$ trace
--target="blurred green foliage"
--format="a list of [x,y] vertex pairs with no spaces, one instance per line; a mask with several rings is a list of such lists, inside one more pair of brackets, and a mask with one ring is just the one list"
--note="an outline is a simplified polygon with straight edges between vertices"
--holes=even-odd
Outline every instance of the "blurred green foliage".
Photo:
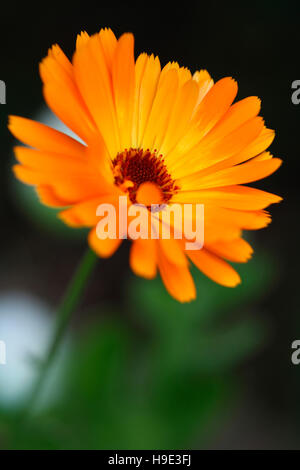
[[245,282],[235,289],[229,289],[218,286],[195,270],[193,274],[196,280],[198,294],[197,301],[181,305],[169,296],[159,278],[149,282],[132,276],[128,285],[126,305],[121,313],[108,306],[102,306],[100,319],[79,332],[71,352],[64,376],[64,388],[55,404],[42,412],[37,412],[23,424],[15,423],[12,416],[0,409],[0,436],[3,448],[67,449],[172,449],[205,447],[212,435],[221,425],[226,417],[225,411],[233,407],[238,396],[237,367],[253,354],[266,338],[266,327],[253,314],[256,302],[272,284],[275,270],[272,261],[266,257],[255,256],[253,260],[239,269]]

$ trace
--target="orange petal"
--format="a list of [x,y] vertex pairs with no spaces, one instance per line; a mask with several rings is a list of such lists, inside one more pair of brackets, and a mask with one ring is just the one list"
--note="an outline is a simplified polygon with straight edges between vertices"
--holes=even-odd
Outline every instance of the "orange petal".
[[117,122],[114,104],[111,79],[111,70],[108,69],[106,59],[101,42],[98,35],[94,35],[77,48],[73,57],[74,73],[77,85],[82,96],[96,125],[104,140],[108,150],[113,159],[121,149],[120,145]]
[[14,152],[17,160],[22,164],[32,169],[39,170],[45,173],[50,172],[64,173],[68,176],[74,174],[90,174],[90,169],[83,160],[83,159],[52,152],[42,151],[20,146],[14,147]]
[[165,73],[163,77],[160,79],[158,87],[144,135],[142,139],[141,147],[145,149],[155,150],[155,148],[159,148],[164,137],[167,128],[178,90],[178,75],[176,70],[172,69]]
[[134,148],[138,147],[139,137],[139,130],[140,108],[140,102],[141,86],[147,64],[149,59],[147,53],[143,53],[138,56],[135,65],[135,84],[134,99],[133,114],[132,137],[132,145]]
[[270,223],[271,219],[270,215],[267,211],[261,210],[251,211],[239,210],[235,210],[221,207],[217,206],[207,206],[205,214],[205,221],[211,221],[211,224],[215,226],[219,224],[225,223],[239,227],[240,229],[251,230],[255,230],[266,227]]
[[[144,69],[139,81],[136,81],[136,85],[139,89],[137,96],[138,103],[136,105],[135,116],[137,120],[137,133],[136,137],[137,147],[142,147],[142,140],[146,129],[153,104],[156,95],[161,69],[158,57],[151,56],[147,58]],[[135,67],[138,68],[138,62]]]
[[173,238],[167,239],[162,239],[162,238],[158,240],[160,251],[163,255],[170,263],[175,264],[181,266],[188,266],[188,262],[185,255],[182,245],[181,240],[171,239]]
[[105,28],[100,30],[99,34],[99,38],[102,45],[103,50],[107,65],[108,70],[112,70],[113,59],[114,59],[116,49],[117,45],[117,40],[113,32],[110,28]]
[[193,279],[189,271],[188,266],[177,265],[170,262],[159,248],[158,261],[158,265],[160,274],[163,281],[167,290],[174,298],[180,302],[188,302],[196,298],[196,291]]
[[182,86],[188,81],[192,79],[192,76],[190,70],[186,67],[180,67],[178,63],[179,62],[168,62],[163,68],[161,72],[161,79],[164,79],[164,76],[171,70],[172,70],[176,71],[178,78],[180,87]]
[[29,119],[16,116],[10,116],[8,128],[17,139],[30,146],[38,149],[56,153],[63,154],[80,158],[84,158],[85,146],[68,136],[41,123]]
[[231,185],[243,184],[257,181],[270,175],[278,169],[282,163],[282,160],[275,158],[265,159],[251,160],[249,162],[219,171],[215,173],[212,173],[205,177],[196,175],[191,175],[191,177],[180,180],[178,182],[181,187],[190,186],[194,186],[194,189],[202,189],[226,186]]
[[167,157],[168,153],[177,143],[183,135],[187,132],[196,104],[199,92],[199,87],[195,81],[191,79],[184,84],[179,91],[174,106],[161,147],[158,147],[158,152]]
[[50,207],[63,207],[68,206],[68,202],[58,197],[50,186],[42,185],[40,185],[36,187],[36,191],[41,202],[46,205]]
[[194,118],[195,121],[200,132],[201,137],[205,136],[216,124],[224,115],[234,100],[238,89],[236,81],[229,77],[225,77],[214,84],[201,102]]
[[48,55],[40,64],[40,74],[44,84],[44,96],[48,105],[57,116],[71,129],[87,143],[89,135],[95,126],[93,120],[79,92],[75,82],[72,65],[58,46],[56,46],[50,50]]
[[[100,204],[111,204],[117,208],[118,201],[117,194],[101,196],[75,204],[69,209],[66,210],[59,213],[59,217],[66,223],[68,224],[68,221],[74,219],[74,216],[81,224],[81,226],[85,226],[89,227],[96,226],[100,219],[99,218],[96,213],[97,209]],[[117,212],[116,215],[117,218]]]
[[193,79],[199,86],[199,93],[197,101],[197,108],[200,103],[212,87],[214,84],[214,82],[209,73],[205,70],[199,70],[201,71],[196,71],[193,75]]
[[240,262],[238,263],[247,262],[251,258],[253,251],[252,247],[242,238],[238,238],[229,242],[224,241],[220,241],[211,246],[208,247],[209,251],[211,251],[215,254],[230,261],[235,262]]
[[91,248],[95,253],[101,257],[106,258],[107,258],[113,255],[120,245],[122,241],[121,239],[110,239],[108,238],[104,240],[98,238],[96,233],[96,229],[94,227],[89,233],[88,238],[88,242]]
[[228,186],[225,188],[219,188],[215,190],[181,191],[174,195],[171,202],[190,203],[215,204],[215,205],[231,209],[246,210],[258,210],[266,208],[268,205],[280,202],[283,198],[270,193],[262,191],[258,189],[245,186]]
[[173,177],[178,178],[195,173],[213,164],[237,154],[247,147],[260,133],[264,126],[263,120],[259,117],[255,117],[245,123],[237,129],[222,138],[218,141],[210,140],[208,136],[204,139],[188,153],[183,157],[181,167]]
[[113,62],[112,75],[115,105],[120,135],[121,145],[122,149],[132,147],[132,128],[133,110],[134,98],[135,76],[134,49],[134,36],[130,33],[126,33],[121,36],[118,42]]
[[217,256],[204,249],[198,251],[187,251],[187,253],[190,258],[200,271],[201,271],[208,277],[214,281],[224,286],[229,287],[234,287],[241,282],[240,277],[236,271],[227,263],[223,260]]
[[85,226],[86,225],[83,225],[81,220],[78,218],[76,213],[71,212],[65,215],[60,215],[64,213],[62,212],[58,214],[58,218],[59,218],[68,226],[72,228],[81,228]]
[[249,120],[257,116],[260,110],[261,100],[257,97],[251,96],[237,102],[233,104],[209,133],[206,137],[206,139],[213,140],[219,140],[239,127]]
[[156,276],[157,266],[156,244],[155,240],[148,239],[150,240],[136,239],[132,244],[130,252],[130,265],[133,272],[137,275],[143,277],[147,279],[152,279]]
[[207,70],[203,69],[198,71],[197,71],[194,73],[192,78],[201,86],[202,85],[208,80],[212,80],[210,75]]
[[[257,137],[248,145],[240,152],[228,158],[221,159],[217,163],[211,164],[195,173],[200,178],[204,177],[208,175],[224,169],[229,168],[252,158],[256,156],[268,148],[271,144],[275,136],[274,131],[263,127],[263,128]],[[183,177],[181,183],[185,185],[185,177]],[[187,181],[190,177],[190,175],[187,175]]]
[[111,159],[107,149],[104,141],[100,133],[96,133],[92,135],[92,136],[86,149],[85,156],[85,163],[96,176],[101,174],[101,184],[103,193],[109,191],[109,186],[113,187],[114,181]]
[[67,178],[66,174],[54,172],[42,172],[33,170],[22,165],[14,165],[13,168],[14,173],[17,178],[24,183],[31,185],[42,185],[51,186],[58,198],[67,201],[69,205],[73,203],[99,195],[101,196],[101,177],[95,178],[95,175],[84,175],[74,174]]

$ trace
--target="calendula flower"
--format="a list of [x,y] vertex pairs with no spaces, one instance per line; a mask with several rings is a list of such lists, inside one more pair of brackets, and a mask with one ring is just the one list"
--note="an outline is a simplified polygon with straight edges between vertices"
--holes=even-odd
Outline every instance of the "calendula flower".
[[237,84],[230,76],[214,82],[206,70],[193,73],[173,61],[161,68],[159,58],[142,53],[135,62],[133,34],[126,33],[117,40],[111,29],[102,29],[99,33],[90,37],[86,32],[79,34],[72,62],[68,59],[58,45],[54,45],[40,65],[45,100],[53,112],[73,131],[80,137],[82,143],[42,124],[25,118],[11,116],[9,126],[12,133],[29,147],[18,146],[14,150],[19,164],[14,167],[15,175],[23,182],[35,186],[41,202],[49,206],[65,208],[58,215],[64,222],[73,227],[91,227],[88,240],[92,249],[101,257],[110,257],[121,244],[122,238],[101,240],[97,235],[97,207],[102,203],[110,203],[117,208],[119,196],[126,196],[129,204],[143,204],[148,208],[153,204],[163,204],[168,207],[177,204],[204,204],[205,211],[204,226],[205,240],[203,249],[187,250],[183,240],[176,240],[174,222],[171,239],[137,239],[132,242],[130,257],[131,268],[138,275],[152,279],[158,270],[169,293],[181,302],[189,301],[195,298],[195,287],[189,268],[190,261],[212,280],[225,286],[234,287],[241,281],[239,275],[228,262],[246,262],[254,251],[242,237],[242,231],[264,228],[271,220],[266,207],[281,200],[278,196],[244,185],[268,176],[280,166],[281,160],[266,152],[274,137],[274,131],[266,128],[260,116],[260,100],[254,96],[243,99],[233,104],[237,93]]

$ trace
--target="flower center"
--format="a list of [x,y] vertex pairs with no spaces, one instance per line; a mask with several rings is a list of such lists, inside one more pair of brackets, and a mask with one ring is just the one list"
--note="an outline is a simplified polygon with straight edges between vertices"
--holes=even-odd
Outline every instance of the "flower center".
[[148,150],[130,148],[129,150],[126,149],[117,155],[113,161],[113,172],[115,180],[115,184],[120,187],[123,191],[127,192],[132,203],[139,203],[148,206],[152,204],[160,204],[169,202],[172,196],[179,188],[168,172],[167,168],[164,162],[162,155],[157,155],[156,150],[152,153]]

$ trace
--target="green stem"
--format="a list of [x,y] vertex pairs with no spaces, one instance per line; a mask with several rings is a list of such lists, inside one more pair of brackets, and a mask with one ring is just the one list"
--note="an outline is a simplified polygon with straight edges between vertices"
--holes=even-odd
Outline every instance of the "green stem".
[[54,331],[44,362],[42,363],[40,372],[34,385],[25,409],[24,411],[25,415],[28,415],[35,404],[41,392],[50,367],[51,366],[60,346],[70,319],[72,313],[76,307],[82,295],[91,273],[96,263],[97,257],[94,252],[88,249],[75,272],[67,289],[57,313],[56,325]]

